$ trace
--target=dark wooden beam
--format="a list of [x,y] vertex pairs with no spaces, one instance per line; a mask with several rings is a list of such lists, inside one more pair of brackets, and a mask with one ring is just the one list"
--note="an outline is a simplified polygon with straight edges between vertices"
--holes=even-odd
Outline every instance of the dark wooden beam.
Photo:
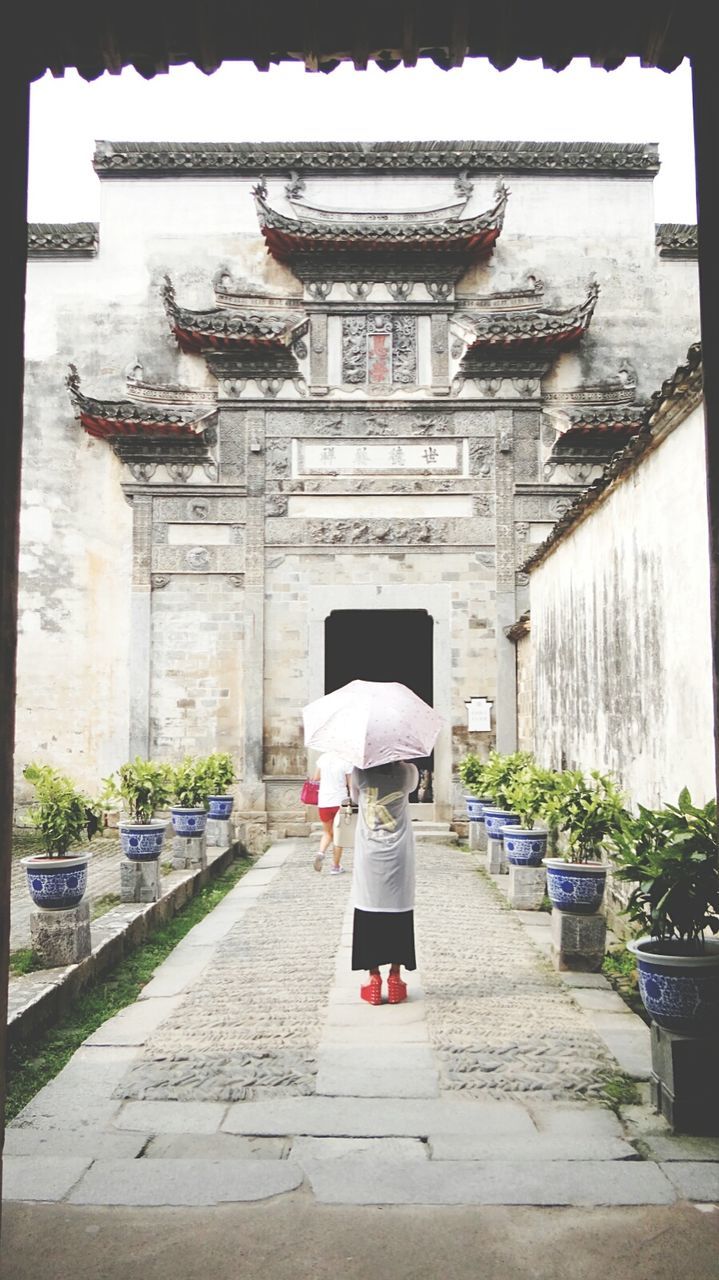
[[712,634],[715,763],[719,796],[719,255],[716,232],[719,225],[719,144],[717,140],[717,72],[712,47],[707,40],[706,48],[692,58],[693,100],[697,194],[701,332],[704,382],[707,485],[710,551],[710,599]]
[[0,1147],[4,1139],[5,1070],[10,910],[10,888],[13,794],[18,563],[23,379],[23,342],[26,254],[26,222],[29,85],[7,57],[0,80],[0,112],[6,144],[4,171],[2,259],[1,277],[3,281],[3,339],[0,345],[0,384],[3,394],[3,426],[0,432]]

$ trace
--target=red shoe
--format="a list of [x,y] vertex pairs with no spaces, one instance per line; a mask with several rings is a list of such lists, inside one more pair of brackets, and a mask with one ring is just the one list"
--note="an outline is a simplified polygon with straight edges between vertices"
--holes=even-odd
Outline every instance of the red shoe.
[[382,1002],[382,983],[381,974],[371,975],[369,983],[361,986],[360,991],[361,998],[372,1005],[380,1005]]
[[391,1005],[403,1002],[407,997],[407,984],[400,978],[398,974],[390,973],[388,977],[388,1001]]

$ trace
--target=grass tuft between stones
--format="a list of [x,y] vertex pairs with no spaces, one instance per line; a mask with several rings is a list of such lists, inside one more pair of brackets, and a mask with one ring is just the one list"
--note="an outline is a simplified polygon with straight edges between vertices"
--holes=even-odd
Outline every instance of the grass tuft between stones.
[[635,1080],[621,1071],[608,1071],[600,1073],[599,1079],[601,1083],[603,1096],[605,1103],[618,1114],[621,1106],[636,1105],[641,1102],[641,1095]]
[[[103,975],[88,985],[56,1023],[31,1039],[11,1045],[8,1051],[6,1121],[12,1120],[35,1095],[43,1087],[59,1073],[86,1038],[108,1019],[135,1001],[155,970],[189,931],[215,907],[253,865],[253,858],[239,857],[185,905],[175,916],[129,954],[109,973]],[[30,967],[13,972],[30,972],[33,961],[25,959]]]

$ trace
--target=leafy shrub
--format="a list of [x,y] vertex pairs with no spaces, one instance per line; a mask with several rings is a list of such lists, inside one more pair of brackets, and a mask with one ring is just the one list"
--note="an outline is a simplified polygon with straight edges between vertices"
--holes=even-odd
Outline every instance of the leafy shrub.
[[29,812],[30,820],[38,831],[45,851],[49,856],[58,857],[65,856],[73,845],[89,840],[102,827],[102,810],[99,802],[92,800],[76,788],[70,780],[51,767],[30,762],[23,771],[23,776],[35,787],[38,804]]
[[208,763],[208,759],[186,756],[172,771],[173,794],[178,806],[185,808],[206,808],[210,794],[215,794],[214,783],[216,775]]
[[131,821],[139,823],[149,823],[157,810],[166,807],[170,800],[172,792],[171,767],[165,764],[138,757],[121,765],[116,774],[104,781],[105,789],[103,801],[121,800]]
[[700,949],[705,930],[719,933],[719,878],[716,801],[712,800],[703,806],[694,806],[688,789],[683,788],[676,803],[654,811],[639,805],[638,815],[625,814],[621,829],[616,838],[616,878],[634,884],[625,911],[631,921],[657,940],[673,939],[694,949]]
[[586,776],[579,770],[568,770],[561,773],[559,785],[545,799],[544,810],[548,823],[566,835],[567,844],[566,859],[580,863],[600,859],[603,852],[616,838],[626,813],[622,796],[610,775],[594,770]]
[[236,779],[234,763],[232,757],[229,753],[213,753],[206,757],[205,763],[207,771],[208,781],[211,787],[209,795],[226,795]]

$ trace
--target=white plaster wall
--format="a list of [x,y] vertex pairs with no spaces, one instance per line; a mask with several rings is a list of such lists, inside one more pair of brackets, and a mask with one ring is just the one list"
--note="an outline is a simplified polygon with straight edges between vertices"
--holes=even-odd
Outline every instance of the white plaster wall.
[[587,516],[531,574],[530,588],[535,679],[535,739],[538,758],[545,764],[614,770],[633,801],[652,806],[675,799],[685,784],[699,803],[714,795],[714,770],[709,603],[709,575],[703,413],[699,407]]
[[[22,806],[35,792],[21,779],[22,769],[31,760],[50,763],[92,793],[127,754],[129,720],[128,619],[131,548],[131,511],[121,492],[121,465],[107,447],[85,435],[73,419],[69,404],[61,414],[54,411],[58,399],[46,382],[46,395],[32,397],[26,408],[23,490],[22,494],[16,738],[17,798]],[[48,370],[30,369],[30,382],[43,383]]]

